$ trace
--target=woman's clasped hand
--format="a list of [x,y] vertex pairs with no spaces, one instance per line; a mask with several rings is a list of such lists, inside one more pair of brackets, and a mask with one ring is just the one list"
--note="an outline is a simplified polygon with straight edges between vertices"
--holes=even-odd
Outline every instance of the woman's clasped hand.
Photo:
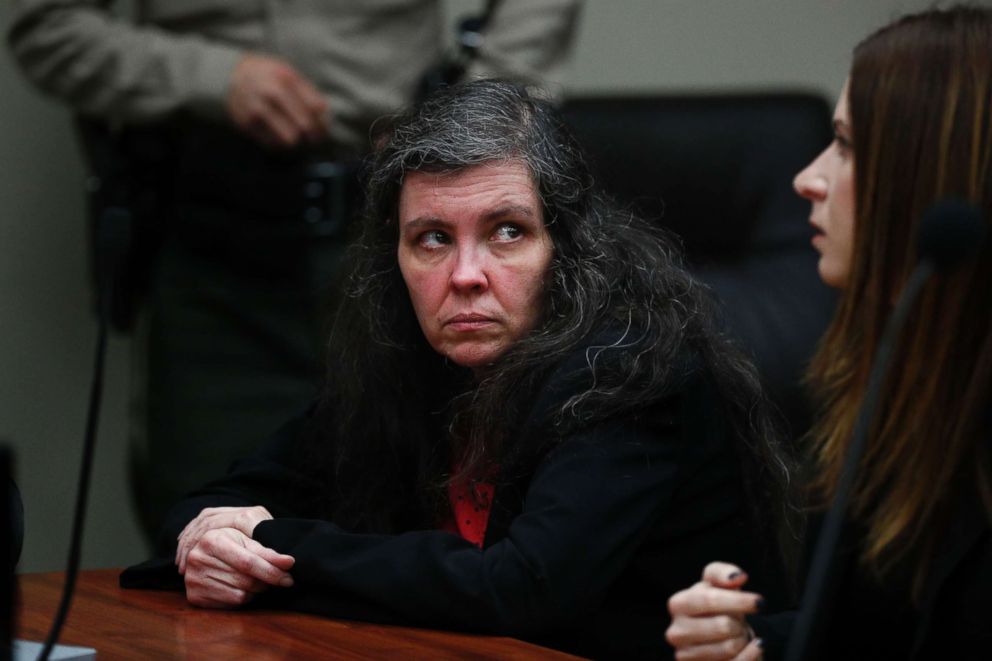
[[175,562],[185,581],[188,601],[195,606],[220,608],[241,606],[249,602],[253,596],[271,586],[289,587],[294,584],[290,572],[295,562],[291,556],[277,552],[260,544],[250,537],[256,524],[273,517],[263,506],[245,507],[220,507],[206,508],[184,528],[178,538]]
[[704,568],[701,580],[689,588],[676,593],[667,601],[672,620],[665,637],[678,651],[675,657],[680,660],[705,661],[728,659],[743,661],[761,658],[761,640],[757,638],[744,617],[760,611],[764,601],[760,594],[742,590],[748,579],[747,574],[735,565],[721,562],[711,562]]

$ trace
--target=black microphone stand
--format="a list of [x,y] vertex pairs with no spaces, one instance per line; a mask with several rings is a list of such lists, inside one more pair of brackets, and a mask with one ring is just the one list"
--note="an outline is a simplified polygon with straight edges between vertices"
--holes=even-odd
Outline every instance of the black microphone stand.
[[836,552],[840,539],[857,470],[866,448],[868,431],[891,360],[896,339],[912,306],[924,285],[934,273],[933,263],[927,260],[919,264],[910,277],[879,343],[879,350],[870,375],[867,389],[847,452],[833,502],[824,523],[814,554],[800,611],[786,650],[786,661],[800,661],[808,658],[809,649],[816,649],[823,630],[822,621],[837,587],[836,575],[840,558]]

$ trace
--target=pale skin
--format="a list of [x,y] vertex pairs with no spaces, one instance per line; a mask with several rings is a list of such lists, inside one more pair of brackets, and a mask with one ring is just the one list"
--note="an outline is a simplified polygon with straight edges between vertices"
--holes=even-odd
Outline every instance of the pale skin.
[[822,153],[794,178],[794,188],[799,195],[811,202],[810,224],[817,230],[812,242],[814,247],[820,254],[818,273],[825,284],[837,288],[846,287],[853,247],[855,206],[852,136],[848,108],[847,91],[848,87],[845,83],[833,116],[834,139]]
[[758,612],[761,602],[761,595],[741,590],[748,578],[741,569],[729,563],[712,562],[704,568],[701,580],[688,589],[678,592],[669,599],[668,607],[673,619],[666,633],[666,638],[676,651],[675,658],[684,661],[705,661],[731,659],[735,661],[750,661],[762,658],[761,641],[755,637],[744,619],[747,614]]
[[255,525],[273,517],[264,507],[222,507],[205,509],[183,529],[178,539],[176,562],[179,571],[184,577],[187,599],[192,605],[210,608],[230,608],[246,605],[257,593],[267,590],[270,586],[291,587],[294,581],[289,573],[296,561],[291,556],[279,553],[258,543],[251,538]]
[[317,143],[328,137],[328,103],[316,87],[284,60],[271,56],[248,53],[240,61],[232,74],[226,104],[228,115],[236,126],[259,142],[270,146],[288,148],[307,143]]
[[547,271],[553,255],[552,242],[544,225],[542,208],[528,168],[520,160],[503,163],[484,164],[447,174],[413,172],[407,175],[399,200],[399,229],[398,262],[423,334],[434,350],[462,367],[477,368],[492,362],[536,324],[542,305]]
[[[759,594],[742,591],[748,576],[739,568],[729,563],[713,562],[704,567],[701,581],[671,597],[668,604],[672,620],[665,637],[676,650],[676,659],[714,661],[730,659],[744,661],[763,658],[759,640],[754,638],[744,616],[756,612]],[[795,177],[794,187],[798,194],[812,202],[810,222],[817,231],[812,243],[820,254],[817,271],[826,285],[839,288],[846,286],[852,257],[855,214],[855,193],[852,137],[848,110],[847,87],[845,83],[834,114],[834,140],[819,156]]]
[[[397,259],[424,336],[435,351],[462,367],[477,368],[494,361],[511,345],[534,327],[540,317],[548,269],[553,255],[552,241],[543,223],[543,208],[527,166],[518,161],[483,164],[446,174],[412,172],[406,176],[399,198]],[[230,608],[245,605],[258,593],[273,587],[291,587],[294,558],[258,544],[251,537],[258,523],[274,518],[263,506],[206,508],[182,530],[178,538],[175,562],[185,581],[188,602],[207,608]]]

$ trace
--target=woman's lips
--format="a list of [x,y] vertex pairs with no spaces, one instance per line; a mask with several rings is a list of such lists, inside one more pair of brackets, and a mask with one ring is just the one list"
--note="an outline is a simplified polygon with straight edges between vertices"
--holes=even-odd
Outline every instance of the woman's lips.
[[815,224],[811,222],[809,223],[813,229],[813,235],[811,239],[811,243],[815,246],[819,240],[825,237],[825,233],[822,228]]
[[462,314],[452,317],[444,324],[453,330],[461,332],[469,332],[479,330],[487,327],[495,323],[494,319],[485,315],[475,314]]

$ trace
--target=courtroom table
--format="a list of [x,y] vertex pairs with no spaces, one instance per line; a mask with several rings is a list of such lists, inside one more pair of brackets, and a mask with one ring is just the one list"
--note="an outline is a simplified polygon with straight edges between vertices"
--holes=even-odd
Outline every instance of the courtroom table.
[[[80,572],[70,613],[59,643],[96,648],[98,659],[263,659],[474,658],[505,659],[575,659],[566,654],[510,638],[477,635],[339,620],[291,612],[255,610],[237,611],[208,610],[191,607],[180,592],[132,590],[118,588],[119,570],[94,570]],[[20,574],[17,638],[44,641],[61,595],[64,577],[62,573]]]

